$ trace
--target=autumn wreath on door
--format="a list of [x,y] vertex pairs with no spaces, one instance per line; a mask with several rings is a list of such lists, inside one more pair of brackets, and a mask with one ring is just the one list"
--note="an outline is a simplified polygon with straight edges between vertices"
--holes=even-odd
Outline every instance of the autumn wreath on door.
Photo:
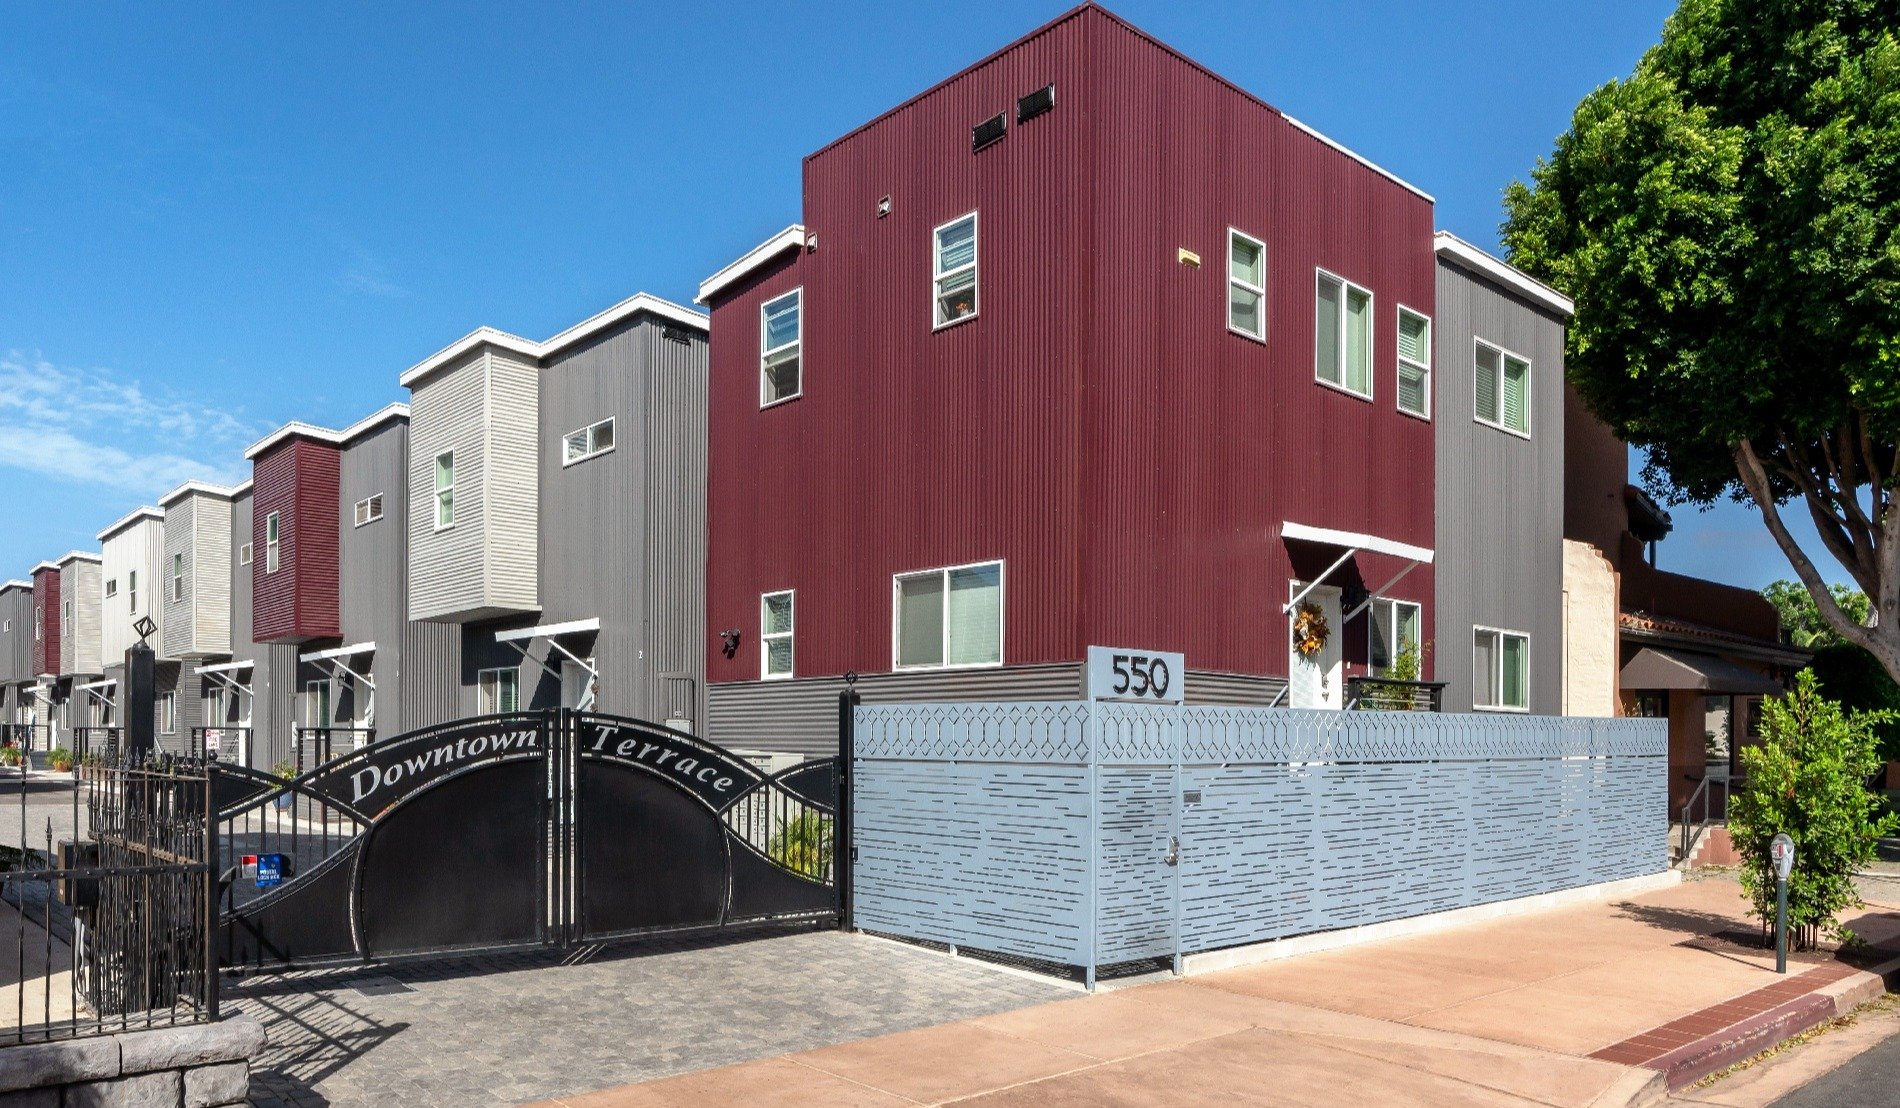
[[1308,601],[1298,605],[1292,625],[1292,634],[1294,646],[1303,658],[1312,658],[1322,652],[1330,635],[1330,629],[1323,610],[1318,604]]

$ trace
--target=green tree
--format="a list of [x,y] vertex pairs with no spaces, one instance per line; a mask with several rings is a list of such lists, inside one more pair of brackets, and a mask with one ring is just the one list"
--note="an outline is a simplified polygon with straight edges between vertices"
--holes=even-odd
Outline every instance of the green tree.
[[1777,833],[1787,833],[1796,844],[1796,864],[1789,881],[1789,931],[1802,948],[1812,948],[1822,932],[1847,941],[1853,936],[1838,920],[1842,911],[1861,905],[1851,874],[1874,860],[1878,837],[1892,832],[1900,817],[1880,814],[1880,801],[1864,785],[1878,764],[1873,727],[1892,718],[1886,713],[1851,713],[1821,695],[1812,670],[1802,670],[1789,694],[1765,701],[1761,745],[1743,747],[1739,755],[1748,783],[1729,805],[1728,830],[1744,860],[1740,879],[1753,911],[1766,927],[1773,924],[1775,884],[1768,846]]
[[[1513,262],[1574,297],[1578,309],[1567,339],[1569,376],[1591,408],[1646,455],[1645,484],[1670,503],[1709,503],[1723,496],[1751,499],[1832,632],[1872,653],[1889,674],[1900,678],[1900,511],[1894,510],[1900,401],[1900,0],[1684,0],[1632,74],[1588,94],[1549,157],[1507,189],[1503,238]],[[1807,510],[1824,545],[1872,600],[1878,619],[1858,621],[1845,611],[1781,516],[1797,500]]]
[[[1761,590],[1763,595],[1777,610],[1781,626],[1793,644],[1804,649],[1814,649],[1846,641],[1829,627],[1821,615],[1813,597],[1804,586],[1792,581],[1776,580]],[[1829,585],[1829,592],[1841,610],[1857,623],[1866,624],[1871,604],[1865,593],[1840,584]]]

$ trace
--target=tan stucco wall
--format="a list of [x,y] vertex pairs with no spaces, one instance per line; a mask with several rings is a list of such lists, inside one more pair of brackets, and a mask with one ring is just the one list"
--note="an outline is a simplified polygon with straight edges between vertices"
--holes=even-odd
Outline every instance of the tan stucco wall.
[[1574,716],[1612,716],[1617,714],[1619,661],[1618,634],[1618,578],[1611,564],[1595,546],[1567,538],[1563,544],[1564,655],[1563,714]]

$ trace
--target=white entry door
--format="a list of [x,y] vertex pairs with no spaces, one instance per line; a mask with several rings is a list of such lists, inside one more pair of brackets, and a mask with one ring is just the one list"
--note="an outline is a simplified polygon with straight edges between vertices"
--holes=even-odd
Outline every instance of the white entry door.
[[[1338,709],[1343,706],[1343,678],[1341,593],[1337,587],[1320,586],[1312,589],[1301,601],[1301,606],[1312,603],[1322,610],[1328,631],[1324,645],[1317,653],[1310,656],[1302,653],[1294,641],[1293,625],[1298,616],[1298,608],[1286,615],[1285,636],[1290,659],[1288,703],[1295,708]],[[1289,600],[1305,586],[1298,581],[1289,585]]]

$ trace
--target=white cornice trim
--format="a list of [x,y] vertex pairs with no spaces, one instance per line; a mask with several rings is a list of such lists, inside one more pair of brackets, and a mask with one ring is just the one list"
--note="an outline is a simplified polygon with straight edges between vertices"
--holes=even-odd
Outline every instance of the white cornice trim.
[[31,590],[33,586],[31,581],[15,579],[0,582],[0,591],[18,588]]
[[141,506],[107,527],[95,536],[98,541],[103,542],[142,519],[150,519],[162,523],[164,513],[159,508],[151,506]]
[[56,563],[58,568],[63,568],[68,562],[83,561],[95,563],[102,563],[102,554],[76,550],[72,550],[61,556]]
[[159,503],[161,508],[166,507],[188,495],[195,494],[210,495],[225,499],[229,499],[235,496],[236,490],[230,487],[207,482],[194,480],[186,482],[161,497]]
[[292,421],[256,442],[245,451],[245,459],[251,460],[281,442],[293,437],[302,437],[340,447],[388,421],[409,418],[410,410],[407,404],[395,401],[341,431],[337,431],[298,421]]
[[1430,194],[1317,130],[1282,112],[1282,118],[1297,129],[1350,158],[1427,201],[1435,204],[1435,198]]
[[803,246],[806,241],[805,227],[795,222],[769,238],[764,242],[702,282],[694,302],[704,304],[712,296],[787,249]]
[[1575,304],[1572,299],[1502,260],[1446,231],[1438,231],[1434,237],[1435,251],[1440,258],[1451,260],[1495,281],[1539,304],[1567,317],[1575,315]]
[[399,376],[399,385],[412,389],[425,379],[483,345],[490,345],[534,359],[544,358],[640,312],[646,312],[704,333],[710,332],[710,320],[705,314],[645,292],[640,292],[542,342],[537,342],[489,327],[479,328],[406,370]]

